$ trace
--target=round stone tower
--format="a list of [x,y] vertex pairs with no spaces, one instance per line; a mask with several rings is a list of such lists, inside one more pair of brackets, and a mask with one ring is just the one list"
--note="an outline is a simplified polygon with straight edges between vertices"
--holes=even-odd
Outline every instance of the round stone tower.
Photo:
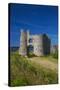
[[19,54],[23,56],[27,56],[27,32],[26,32],[22,30],[21,29],[20,41],[20,45]]

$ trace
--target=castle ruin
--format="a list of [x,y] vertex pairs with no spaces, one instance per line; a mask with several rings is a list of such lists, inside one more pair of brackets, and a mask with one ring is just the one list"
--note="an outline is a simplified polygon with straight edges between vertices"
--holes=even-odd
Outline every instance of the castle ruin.
[[50,54],[50,51],[51,41],[47,35],[45,34],[43,34],[39,35],[41,34],[37,35],[30,35],[30,32],[28,31],[21,30],[20,41],[20,43],[19,54],[23,56],[27,56],[29,52],[31,52],[35,55],[38,56],[42,56]]

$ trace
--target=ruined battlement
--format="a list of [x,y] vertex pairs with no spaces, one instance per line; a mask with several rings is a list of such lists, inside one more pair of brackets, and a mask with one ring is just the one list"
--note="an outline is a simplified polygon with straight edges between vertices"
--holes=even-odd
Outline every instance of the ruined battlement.
[[25,32],[24,30],[21,30],[20,41],[20,45],[19,54],[25,56],[27,56],[27,49],[29,45],[29,52],[32,51],[34,55],[35,54],[37,56],[41,56],[45,55],[50,54],[50,51],[51,41],[47,35],[45,34],[40,34],[42,35],[38,34],[40,35],[35,34],[37,35],[31,35],[29,31]]

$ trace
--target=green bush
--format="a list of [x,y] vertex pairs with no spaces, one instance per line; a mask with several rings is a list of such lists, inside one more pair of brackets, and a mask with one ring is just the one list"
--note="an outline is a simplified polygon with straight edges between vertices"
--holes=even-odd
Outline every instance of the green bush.
[[52,53],[52,57],[58,59],[58,52],[57,51],[54,53]]

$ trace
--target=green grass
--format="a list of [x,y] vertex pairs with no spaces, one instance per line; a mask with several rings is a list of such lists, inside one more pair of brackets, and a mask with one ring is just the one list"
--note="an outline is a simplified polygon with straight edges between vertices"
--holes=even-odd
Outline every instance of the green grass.
[[49,60],[55,63],[55,62],[58,63],[58,59],[53,57],[53,55],[47,55],[49,56],[45,56],[39,57],[43,60],[44,59]]
[[30,61],[30,59],[29,61],[27,57],[23,57],[21,56],[17,53],[11,53],[10,56],[10,86],[19,86],[34,85],[38,85],[53,84],[57,84],[58,82],[58,74],[54,71],[44,68],[41,66],[36,64],[36,63]]

